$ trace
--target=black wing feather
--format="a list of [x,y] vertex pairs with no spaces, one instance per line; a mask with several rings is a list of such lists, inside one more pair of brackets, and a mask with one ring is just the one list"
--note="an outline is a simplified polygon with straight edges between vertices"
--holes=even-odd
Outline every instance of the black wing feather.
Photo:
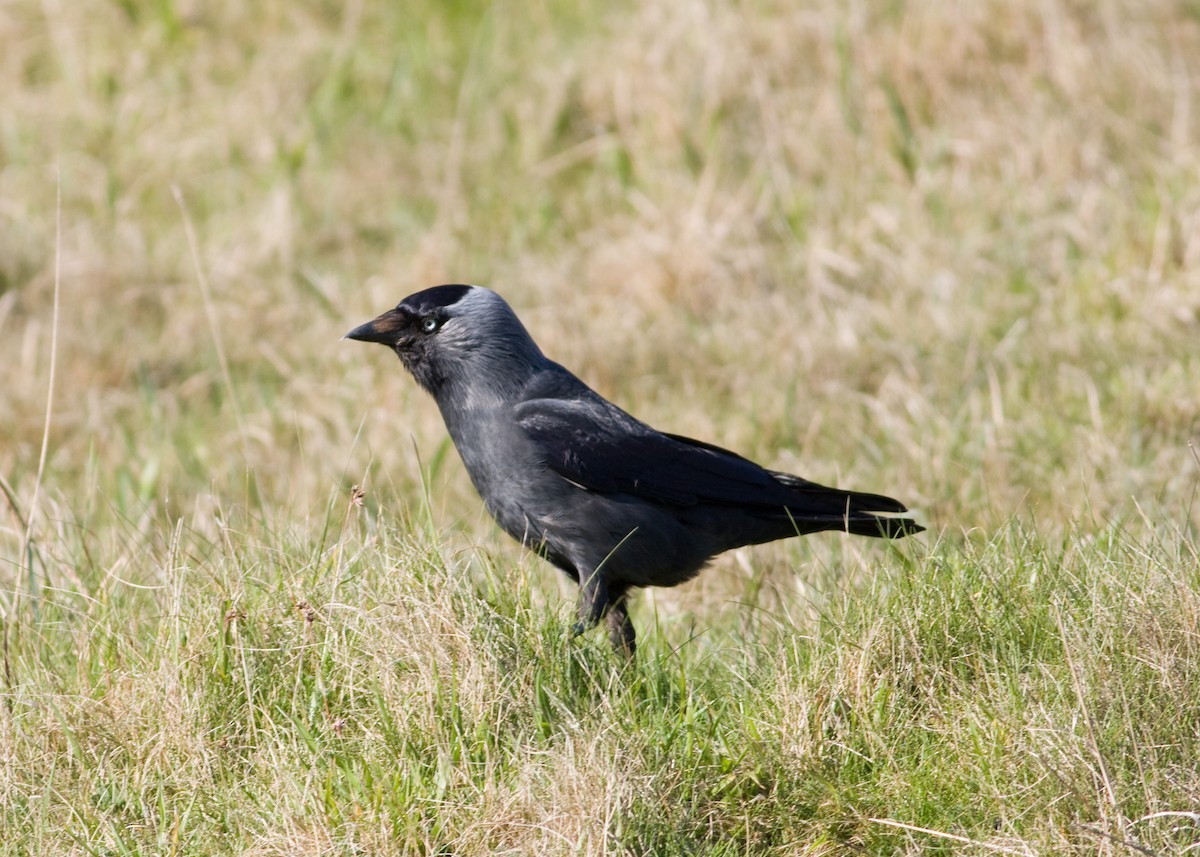
[[[844,521],[852,533],[864,525],[870,535],[920,529],[912,522],[899,519],[876,519],[871,513],[903,513],[906,506],[888,497],[829,488],[791,475],[767,470],[730,450],[679,435],[662,434],[598,397],[594,400],[539,399],[522,404],[516,411],[519,425],[538,448],[545,466],[565,479],[595,493],[624,493],[653,502],[678,506],[709,505],[739,507],[769,516],[816,522]],[[868,515],[870,520],[853,520]]]

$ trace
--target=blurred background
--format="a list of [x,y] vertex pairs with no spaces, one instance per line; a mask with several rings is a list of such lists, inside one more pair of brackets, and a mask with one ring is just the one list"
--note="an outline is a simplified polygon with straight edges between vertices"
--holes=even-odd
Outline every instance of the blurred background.
[[338,340],[344,331],[419,289],[442,282],[484,283],[506,295],[548,354],[654,426],[729,446],[780,470],[904,498],[949,538],[1023,518],[1048,534],[1165,521],[1194,529],[1200,390],[1200,143],[1197,136],[1200,9],[1194,2],[829,2],[467,3],[44,2],[0,5],[0,469],[7,491],[1,576],[12,577],[35,494],[49,526],[151,534],[225,503],[298,527],[358,482],[374,507],[399,512],[432,496],[438,524],[480,540],[496,537],[446,441],[437,411],[385,351]]

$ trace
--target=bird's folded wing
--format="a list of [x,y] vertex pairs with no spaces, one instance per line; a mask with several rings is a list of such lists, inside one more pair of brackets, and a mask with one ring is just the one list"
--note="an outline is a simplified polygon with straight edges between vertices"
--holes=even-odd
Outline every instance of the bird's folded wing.
[[519,426],[535,445],[544,466],[580,487],[599,493],[623,493],[656,502],[687,506],[699,503],[770,508],[796,507],[808,491],[822,495],[834,490],[792,476],[785,485],[775,475],[733,452],[688,438],[660,433],[602,401],[588,400],[537,399],[519,405],[516,414]]

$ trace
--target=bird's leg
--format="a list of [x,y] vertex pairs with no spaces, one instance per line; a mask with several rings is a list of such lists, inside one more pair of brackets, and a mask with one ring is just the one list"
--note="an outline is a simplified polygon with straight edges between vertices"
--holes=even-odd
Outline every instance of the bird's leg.
[[632,658],[636,648],[636,633],[628,613],[625,592],[621,592],[614,598],[601,573],[593,572],[590,576],[583,578],[577,608],[577,621],[572,630],[572,636],[578,636],[595,627],[601,619],[605,619],[610,641],[617,652]]
[[580,591],[577,603],[577,621],[572,630],[572,636],[578,636],[595,627],[613,604],[603,575],[593,570],[588,576],[580,575]]
[[632,659],[636,649],[636,635],[634,627],[628,613],[626,599],[622,596],[610,608],[606,618],[610,641],[615,651]]

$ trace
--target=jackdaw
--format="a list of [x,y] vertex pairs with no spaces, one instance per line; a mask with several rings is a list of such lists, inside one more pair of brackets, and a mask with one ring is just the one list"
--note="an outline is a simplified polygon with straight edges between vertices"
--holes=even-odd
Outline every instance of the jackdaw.
[[551,562],[579,584],[576,636],[605,619],[614,648],[632,655],[636,639],[625,601],[632,587],[677,585],[694,577],[713,556],[733,548],[821,531],[842,531],[861,536],[898,538],[922,531],[902,503],[888,497],[826,487],[786,473],[769,470],[718,446],[655,430],[599,395],[567,369],[545,357],[506,301],[486,287],[444,284],[410,295],[391,310],[347,333],[345,338],[387,345],[438,405],[451,438],[490,514],[507,533]]

